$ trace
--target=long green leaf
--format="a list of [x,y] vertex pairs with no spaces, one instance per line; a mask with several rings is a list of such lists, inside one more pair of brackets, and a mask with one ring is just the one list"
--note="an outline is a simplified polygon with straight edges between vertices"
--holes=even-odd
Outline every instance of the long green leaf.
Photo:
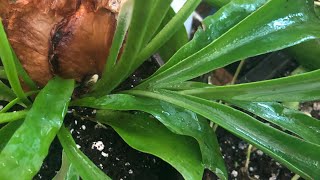
[[108,94],[126,78],[130,75],[129,71],[131,70],[134,63],[136,57],[139,52],[144,44],[143,43],[147,27],[148,20],[151,18],[150,13],[152,12],[152,8],[156,0],[147,0],[149,1],[141,0],[133,0],[133,7],[132,16],[123,52],[119,61],[110,75],[109,73],[103,77],[105,77],[97,89],[97,86],[92,94],[97,96],[100,95]]
[[151,17],[146,25],[147,26],[146,33],[144,36],[144,39],[143,44],[147,44],[154,36],[154,35],[161,24],[161,23],[166,15],[171,6],[170,6],[173,0],[155,0],[154,4],[151,11],[150,16]]
[[205,18],[202,24],[203,29],[199,28],[195,34],[193,39],[189,43],[184,46],[171,58],[169,62],[168,62],[155,73],[154,76],[158,74],[163,72],[181,61],[186,58],[198,52],[220,36],[227,32],[231,28],[237,24],[245,18],[264,4],[267,0],[245,0],[247,1],[241,0],[236,0],[238,1],[233,1],[225,7],[224,7],[213,15]]
[[10,101],[16,98],[16,96],[14,92],[6,85],[0,80],[0,100],[9,101]]
[[182,25],[201,2],[201,0],[188,0],[184,5],[172,19],[151,41],[142,51],[137,58],[137,60],[134,67],[136,68],[140,66],[145,59],[146,59],[154,53],[172,37],[179,29],[177,26]]
[[294,110],[289,109],[278,103],[270,102],[252,102],[234,101],[230,101],[230,103],[253,113],[268,121],[277,125],[298,135],[308,141],[320,145],[320,121],[309,116],[301,112]]
[[144,39],[146,31],[148,26],[147,25],[149,21],[152,17],[150,17],[153,8],[157,0],[143,1],[145,0],[134,0],[134,6],[131,23],[130,24],[128,34],[127,36],[125,48],[118,65],[117,68],[117,72],[119,76],[123,76],[123,77],[128,74],[128,72],[132,67],[134,63],[136,57],[139,52],[145,44],[144,43]]
[[80,177],[79,176],[75,169],[73,164],[69,161],[64,151],[62,154],[62,164],[60,169],[57,173],[52,180],[79,180]]
[[178,94],[178,93],[165,90],[159,90],[158,93],[136,90],[132,90],[127,93],[141,96],[159,99],[166,101],[184,108],[189,109],[207,118],[216,123],[220,126],[240,137],[262,150],[278,161],[282,163],[294,172],[299,174],[306,179],[314,179],[320,176],[320,158],[319,154],[320,150],[320,146],[297,138],[282,132],[255,119],[242,112],[221,104],[191,96],[183,95]]
[[13,54],[11,50],[11,48],[4,30],[4,28],[1,20],[0,27],[0,55],[2,62],[4,68],[7,74],[7,77],[12,89],[15,93],[17,97],[23,101],[26,105],[30,105],[31,103],[28,99],[23,90],[20,84],[16,67]]
[[1,65],[0,67],[0,79],[7,79],[7,77],[4,69]]
[[311,101],[320,99],[320,70],[310,72],[288,77],[258,82],[235,85],[225,86],[217,86],[209,88],[200,88],[182,91],[181,93],[196,96],[207,99],[234,100],[248,101],[265,102],[273,101],[290,102]]
[[[320,31],[319,20],[315,14],[313,8],[313,0],[303,1],[295,1],[289,2],[286,0],[259,0],[252,4],[253,7],[264,2],[262,6],[254,12],[249,15],[218,38],[202,49],[194,54],[183,59],[171,66],[166,67],[167,69],[144,82],[139,88],[158,88],[188,80],[213,70],[224,66],[236,61],[261,54],[289,47],[307,40],[314,39],[320,36]],[[228,8],[229,3],[220,10],[222,12]],[[215,18],[225,18],[218,13]],[[238,15],[236,12],[233,16],[228,16],[228,18],[232,18]],[[235,0],[232,2],[243,2],[243,0]],[[227,23],[229,19],[224,19]]]
[[112,179],[105,174],[84,154],[77,148],[76,144],[69,131],[63,126],[62,126],[58,134],[57,133],[60,142],[67,156],[68,160],[72,163],[74,167],[81,177],[85,180],[99,179],[104,180],[110,180]]
[[[0,110],[0,114],[3,113],[7,112],[8,111],[14,106],[17,104],[22,105],[20,106],[26,107],[25,104],[23,104],[19,98],[16,98],[12,100],[7,104],[5,105],[7,106],[3,107],[4,108]],[[39,90],[35,91],[31,91],[25,94],[28,96],[31,96],[39,92]]]
[[178,83],[167,88],[170,90],[177,91],[189,90],[201,88],[208,88],[215,87],[215,85],[213,85],[201,82],[189,81],[184,81],[186,82]]
[[143,152],[155,155],[166,161],[174,167],[182,174],[185,179],[201,179],[204,169],[201,163],[201,155],[197,146],[197,144],[192,138],[184,136],[177,135],[171,132],[164,126],[147,115],[145,114],[131,114],[122,112],[98,111],[97,118],[100,122],[105,123],[113,127],[128,144],[134,148]]
[[225,5],[231,1],[232,0],[205,0],[203,1],[215,7],[219,8]]
[[[163,61],[166,62],[183,46],[188,42],[188,35],[184,25],[181,25],[181,28],[177,27],[178,29],[178,30],[158,51]],[[160,28],[161,30],[175,15],[176,14],[172,8],[170,8],[161,25]]]
[[27,111],[17,111],[17,112],[1,113],[0,114],[0,124],[5,123],[11,122],[14,121],[21,119],[25,119],[23,118],[27,115]]
[[[137,39],[138,37],[134,37],[136,40],[127,42],[124,44],[122,44],[126,34],[131,18],[132,14],[132,10],[134,1],[130,0],[125,2],[121,9],[119,16],[118,22],[117,29],[113,42],[113,44],[110,50],[110,55],[107,62],[104,74],[101,80],[97,84],[94,88],[94,91],[99,91],[105,93],[105,88],[106,84],[108,84],[110,77],[116,77],[120,81],[126,77],[118,78],[124,75],[123,73],[126,66],[129,67],[128,61],[133,62],[135,59],[124,60],[128,63],[120,63],[121,68],[117,69],[123,72],[119,73],[115,68],[116,62],[120,49],[122,45],[126,47],[128,43],[137,43]],[[141,10],[147,13],[143,16],[149,17],[144,24],[141,21],[140,27],[144,27],[146,29],[144,34],[141,33],[137,36],[141,36],[142,40],[141,44],[147,44],[147,43],[155,32],[159,26],[166,13],[170,7],[171,0],[153,0],[153,2],[150,6],[150,11]],[[144,5],[143,8],[146,9],[146,5]],[[126,69],[129,73],[131,70]],[[113,75],[115,74],[120,74],[117,76]],[[122,56],[120,53],[120,57]]]
[[116,31],[113,40],[112,45],[109,51],[109,56],[107,60],[106,64],[102,78],[98,82],[95,88],[96,89],[98,89],[104,86],[104,84],[107,80],[108,76],[114,72],[114,68],[117,62],[118,56],[120,50],[123,45],[125,37],[127,33],[128,28],[131,21],[134,2],[134,0],[127,0],[122,6],[118,16],[117,25]]
[[4,179],[31,179],[39,170],[45,157],[47,156],[50,145],[60,128],[62,124],[74,86],[74,81],[70,80],[63,80],[59,78],[55,78],[49,82],[47,86],[38,94],[32,107],[29,111],[22,125],[14,133],[3,149],[0,154],[0,177]]
[[1,152],[8,142],[17,129],[18,129],[23,122],[23,120],[18,120],[20,121],[15,121],[7,124],[3,127],[0,130],[0,138],[1,136],[0,143],[0,154]]
[[309,41],[306,42],[289,48],[285,50],[291,55],[303,66],[309,69],[313,70],[320,69],[320,39],[318,39]]
[[[108,94],[131,74],[148,58],[160,48],[176,33],[178,29],[176,26],[183,23],[188,17],[200,2],[200,0],[188,0],[184,6],[177,14],[151,41],[148,45],[145,44],[149,34],[146,32],[149,26],[149,21],[154,20],[151,16],[153,12],[153,7],[157,5],[162,8],[163,4],[161,3],[167,3],[170,1],[161,1],[153,0],[146,1],[140,0],[135,0],[134,10],[131,23],[129,27],[128,35],[124,51],[118,64],[117,64],[115,72],[110,75],[102,87],[97,91],[92,93],[92,95],[96,96]],[[160,24],[162,19],[158,19],[158,20]],[[166,14],[164,12],[163,16]],[[158,15],[155,17],[159,17]]]
[[124,94],[114,94],[97,98],[89,97],[77,100],[72,102],[71,105],[76,106],[81,106],[94,108],[98,109],[113,110],[137,110],[149,113],[151,114],[173,132],[178,134],[183,135],[189,136],[195,138],[198,142],[201,150],[202,156],[202,161],[205,168],[209,169],[214,172],[222,179],[226,179],[227,177],[226,169],[224,165],[224,162],[221,156],[218,143],[215,135],[213,131],[209,126],[206,120],[192,112],[182,108],[177,107],[169,103],[163,101],[152,99],[140,97],[135,97],[130,95]]
[[[314,40],[312,40],[286,49],[287,52],[291,55],[302,65],[307,68],[312,70],[319,69],[320,67],[320,58],[319,60],[320,54],[320,40],[318,39]],[[315,12],[318,17],[320,17],[320,6],[316,5],[315,6]]]

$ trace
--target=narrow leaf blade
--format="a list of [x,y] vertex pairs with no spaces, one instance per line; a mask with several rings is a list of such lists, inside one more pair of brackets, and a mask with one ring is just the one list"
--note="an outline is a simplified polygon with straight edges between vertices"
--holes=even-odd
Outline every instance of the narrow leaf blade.
[[6,85],[1,81],[0,82],[0,100],[9,101],[10,101],[16,98],[16,96],[14,92]]
[[77,148],[76,144],[69,131],[63,126],[62,126],[58,134],[58,137],[61,144],[70,162],[72,163],[79,174],[84,180],[99,179],[111,180],[111,178],[109,177],[100,170],[90,159]]
[[[188,42],[188,35],[186,30],[184,26],[182,24],[181,27],[177,27],[178,29],[178,30],[158,51],[163,61],[166,62],[183,46]],[[174,16],[176,14],[172,8],[170,8],[162,23],[160,27],[161,30]]]
[[29,105],[31,103],[30,102],[24,92],[20,84],[15,63],[13,54],[5,32],[1,20],[0,27],[0,55],[5,71],[6,71],[8,80],[11,86],[17,97],[21,99],[25,104]]
[[7,124],[3,127],[0,130],[0,138],[1,136],[0,145],[0,154],[1,152],[8,142],[14,133],[20,126],[23,122],[23,120],[18,120],[20,121],[15,121]]
[[268,121],[277,125],[298,135],[303,138],[307,141],[320,145],[320,121],[309,116],[301,112],[294,110],[289,109],[278,103],[270,102],[249,102],[231,101],[230,103],[251,112]]
[[179,50],[172,58],[153,75],[154,76],[167,70],[181,61],[186,58],[196,53],[208,45],[226,32],[241,21],[246,17],[259,8],[267,1],[265,0],[245,0],[247,1],[234,0],[229,4],[225,7],[224,7],[213,15],[206,17],[202,23],[203,29],[199,28],[195,34],[193,39]]
[[5,123],[12,122],[17,120],[24,119],[27,114],[27,111],[16,111],[16,112],[0,113],[0,124]]
[[206,100],[190,96],[177,94],[178,93],[165,90],[161,90],[157,93],[145,91],[133,90],[127,93],[153,98],[160,99],[177,105],[184,108],[189,109],[207,118],[216,123],[220,126],[251,143],[265,152],[272,157],[303,177],[309,179],[314,179],[320,176],[320,155],[319,157],[320,146],[297,138],[293,136],[284,133],[258,121],[242,112],[221,104]]
[[[63,80],[59,78],[55,78],[49,82],[47,86],[38,94],[32,107],[29,111],[23,123],[14,133],[3,149],[0,154],[0,176],[5,179],[30,179],[37,173],[41,166],[44,159],[47,155],[50,145],[60,128],[62,124],[74,86],[74,82],[71,80]],[[49,103],[52,105],[43,107]]]
[[151,11],[154,4],[155,0],[143,1],[145,0],[131,0],[133,4],[132,16],[127,34],[126,40],[123,51],[119,60],[119,61],[114,68],[116,68],[109,74],[108,72],[108,78],[105,74],[105,80],[99,85],[99,91],[91,93],[96,96],[101,95],[108,94],[125,79],[132,73],[131,70],[135,61],[136,56],[144,45],[143,43],[148,21],[151,17],[150,16]]
[[80,177],[79,176],[75,169],[73,164],[69,162],[69,161],[64,151],[62,154],[62,164],[60,169],[54,177],[53,180],[79,180]]
[[194,89],[182,91],[181,93],[196,96],[207,99],[235,100],[245,101],[268,102],[273,101],[287,102],[291,102],[312,101],[320,99],[320,70],[310,72],[296,75],[277,79],[258,82],[241,84],[237,85],[223,86],[218,86]]

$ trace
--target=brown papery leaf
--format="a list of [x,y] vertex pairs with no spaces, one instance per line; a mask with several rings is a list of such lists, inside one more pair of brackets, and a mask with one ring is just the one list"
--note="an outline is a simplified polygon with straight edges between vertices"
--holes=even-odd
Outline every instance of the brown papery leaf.
[[64,78],[72,78],[81,81],[88,76],[95,74],[101,75],[107,58],[116,26],[116,17],[121,4],[120,0],[18,0],[14,2],[10,0],[0,0],[0,14],[3,20],[9,40],[21,63],[32,79],[40,86],[44,86],[54,75],[58,75]]

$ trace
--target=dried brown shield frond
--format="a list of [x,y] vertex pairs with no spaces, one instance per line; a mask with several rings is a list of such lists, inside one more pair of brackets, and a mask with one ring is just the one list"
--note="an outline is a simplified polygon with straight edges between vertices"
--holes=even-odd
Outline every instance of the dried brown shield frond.
[[116,25],[116,17],[120,7],[121,0],[18,0],[14,2],[10,0],[0,0],[0,14],[3,20],[9,40],[21,63],[27,72],[36,83],[40,86],[44,86],[55,74],[65,78],[72,78],[81,81],[86,77],[95,74],[101,74],[111,45]]

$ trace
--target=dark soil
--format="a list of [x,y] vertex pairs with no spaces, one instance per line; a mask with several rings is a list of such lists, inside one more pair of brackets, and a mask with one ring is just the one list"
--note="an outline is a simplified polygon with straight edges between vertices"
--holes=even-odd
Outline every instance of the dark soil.
[[86,154],[90,155],[92,161],[96,163],[99,167],[113,179],[176,179],[179,174],[176,170],[162,160],[151,155],[139,152],[129,147],[111,127],[98,125],[96,123],[77,119],[72,121],[70,125],[74,128],[71,130],[74,137],[81,150]]
[[229,177],[231,179],[249,179],[248,174],[251,178],[258,179],[268,179],[272,180],[279,179],[290,179],[294,174],[290,172],[287,168],[281,166],[281,165],[265,154],[261,150],[255,149],[251,154],[250,163],[248,169],[249,175],[246,169],[244,169],[245,161],[246,161],[247,151],[249,144],[235,136],[229,133],[225,130],[221,128],[217,128],[217,134],[220,146],[222,150],[223,156],[227,165],[228,169]]

